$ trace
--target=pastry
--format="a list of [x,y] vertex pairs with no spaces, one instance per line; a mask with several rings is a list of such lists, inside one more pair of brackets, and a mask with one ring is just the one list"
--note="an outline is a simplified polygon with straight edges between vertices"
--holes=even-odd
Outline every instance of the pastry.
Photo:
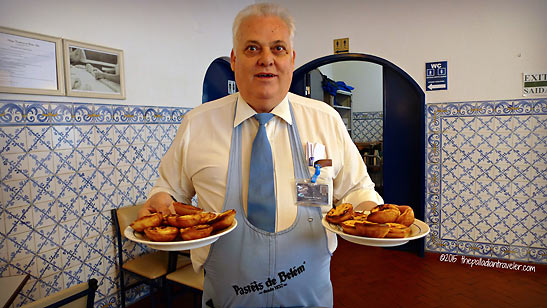
[[366,221],[362,221],[364,222],[359,222],[355,223],[356,230],[358,234],[358,235],[362,236],[378,238],[383,238],[388,234],[390,230],[390,226],[386,224],[374,223],[375,222]]
[[147,237],[153,241],[161,242],[165,242],[172,241],[177,237],[178,233],[178,228],[170,226],[160,226],[156,227],[149,227],[144,229],[144,233],[145,233]]
[[382,204],[384,205],[379,205],[372,209],[370,214],[368,215],[367,220],[371,222],[380,223],[392,223],[396,221],[400,214],[400,210],[396,205],[390,204]]
[[208,236],[212,233],[213,229],[214,228],[210,225],[197,225],[192,227],[184,228],[180,229],[180,234],[183,240],[193,240],[203,238]]
[[387,238],[402,238],[407,237],[411,234],[411,229],[408,227],[404,225],[396,223],[387,223],[387,224],[390,228],[388,233],[386,235]]
[[360,235],[355,225],[357,223],[363,222],[364,221],[354,220],[345,220],[347,221],[343,221],[340,225],[342,228],[343,232],[351,235],[355,235],[359,236]]
[[409,206],[403,205],[402,206],[398,206],[398,208],[401,214],[400,215],[396,220],[395,222],[404,225],[408,227],[414,222],[415,218],[413,209]]
[[180,215],[172,214],[166,217],[167,223],[171,226],[179,228],[184,228],[193,226],[199,224],[201,220],[201,214],[184,215]]
[[158,213],[154,213],[154,214],[144,216],[136,220],[132,223],[130,225],[135,231],[139,232],[143,232],[145,228],[152,227],[156,227],[161,225],[163,221],[163,219],[162,215]]
[[353,214],[353,208],[351,204],[349,203],[343,203],[329,210],[325,218],[328,222],[335,224],[339,224],[342,222],[351,218]]
[[215,218],[208,222],[208,224],[212,226],[215,231],[224,229],[232,225],[233,222],[235,218],[236,211],[233,209],[226,211],[216,216]]
[[199,224],[207,224],[211,222],[212,220],[216,218],[218,214],[210,212],[203,212],[199,214],[200,216],[200,220]]

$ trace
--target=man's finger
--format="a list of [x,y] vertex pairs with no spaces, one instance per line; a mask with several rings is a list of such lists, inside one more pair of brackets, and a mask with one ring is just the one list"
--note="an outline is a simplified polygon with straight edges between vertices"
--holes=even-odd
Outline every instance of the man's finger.
[[144,206],[139,210],[138,215],[139,218],[144,216],[151,215],[152,213],[149,208],[148,208]]
[[170,203],[169,207],[168,208],[169,212],[171,213],[168,214],[176,214],[176,213],[173,203]]

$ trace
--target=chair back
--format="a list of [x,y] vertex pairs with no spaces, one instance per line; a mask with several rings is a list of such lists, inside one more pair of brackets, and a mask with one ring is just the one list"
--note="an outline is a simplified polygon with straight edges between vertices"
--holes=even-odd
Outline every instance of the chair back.
[[[148,285],[152,288],[151,293],[153,293],[160,289],[163,284],[164,277],[167,273],[169,261],[167,252],[161,251],[150,252],[145,254],[124,260],[124,254],[123,237],[125,237],[124,231],[129,225],[137,219],[139,210],[144,206],[140,204],[111,209],[112,222],[116,231],[117,254],[119,270],[120,302],[122,308],[126,308],[126,292],[144,283]],[[131,273],[139,277],[136,282],[127,283],[125,277],[125,273]]]
[[117,217],[118,230],[121,236],[124,237],[124,230],[133,222],[137,219],[138,213],[142,206],[142,204],[138,204],[140,205],[128,206],[119,208],[114,210],[116,215],[115,220]]
[[58,307],[67,308],[94,308],[95,293],[98,287],[98,283],[96,279],[90,279],[90,280],[60,291],[38,300],[23,306],[20,308],[54,308]]

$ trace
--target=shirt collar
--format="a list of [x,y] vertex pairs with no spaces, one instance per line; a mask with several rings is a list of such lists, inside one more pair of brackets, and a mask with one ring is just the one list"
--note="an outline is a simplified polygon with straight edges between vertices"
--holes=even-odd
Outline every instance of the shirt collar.
[[[237,100],[237,106],[236,113],[234,121],[234,128],[249,118],[254,116],[256,113],[256,111],[250,107],[246,101],[238,93]],[[292,125],[292,120],[289,106],[288,93],[283,100],[271,111],[271,113],[281,118],[290,125]]]

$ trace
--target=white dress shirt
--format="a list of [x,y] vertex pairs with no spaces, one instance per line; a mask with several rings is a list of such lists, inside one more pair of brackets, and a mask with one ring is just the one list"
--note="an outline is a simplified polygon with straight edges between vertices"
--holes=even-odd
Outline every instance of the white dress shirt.
[[[196,107],[185,115],[171,146],[161,161],[159,169],[159,178],[148,196],[161,192],[167,192],[183,203],[191,204],[192,197],[197,194],[198,206],[206,211],[221,212],[224,200],[232,131],[235,126],[242,124],[242,198],[246,210],[250,159],[252,144],[258,129],[258,121],[252,117],[256,113],[238,93]],[[287,126],[292,123],[288,101],[292,105],[302,144],[303,150],[307,142],[324,144],[326,150],[327,158],[332,160],[332,166],[321,168],[320,179],[333,183],[333,197],[335,203],[348,202],[356,205],[364,201],[373,201],[379,204],[384,202],[374,189],[374,184],[367,173],[365,165],[356,147],[352,141],[340,116],[336,111],[325,103],[289,93],[271,112],[275,115],[266,125],[266,131],[271,144],[274,168],[277,210],[276,223],[276,230],[281,231],[291,226],[296,217],[297,211],[293,163]],[[204,262],[208,254],[209,246],[192,250],[192,260],[197,270]],[[329,248],[333,253],[337,244],[335,235],[327,231]],[[237,100],[237,110],[234,116]],[[313,167],[309,167],[313,174]]]

